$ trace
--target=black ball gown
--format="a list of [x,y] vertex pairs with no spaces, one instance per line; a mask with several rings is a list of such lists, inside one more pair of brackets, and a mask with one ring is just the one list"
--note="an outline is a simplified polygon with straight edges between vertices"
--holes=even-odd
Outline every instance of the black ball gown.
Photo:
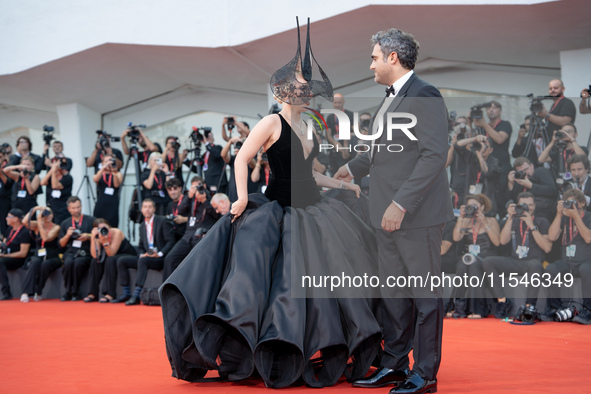
[[352,209],[363,213],[366,202],[356,199],[352,191],[333,190],[330,197],[321,197],[312,175],[312,161],[319,151],[317,141],[311,154],[306,159],[300,140],[283,117],[280,138],[267,150],[270,166],[274,176],[264,195],[251,193],[245,212],[232,224],[229,213],[222,217],[163,284],[160,289],[167,352],[174,377],[190,381],[203,381],[208,370],[218,370],[219,380],[237,381],[258,373],[268,387],[280,388],[302,381],[313,388],[333,385],[344,374],[349,381],[359,379],[367,373],[378,351],[382,335],[372,309],[373,299],[362,290],[349,297],[337,298],[324,288],[303,289],[299,281],[302,275],[322,275],[344,271],[359,274],[377,271],[377,257],[374,232],[343,201],[353,203]]

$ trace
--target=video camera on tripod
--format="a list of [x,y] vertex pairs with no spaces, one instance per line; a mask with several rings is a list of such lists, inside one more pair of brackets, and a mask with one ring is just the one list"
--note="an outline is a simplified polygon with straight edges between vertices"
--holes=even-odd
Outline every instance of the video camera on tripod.
[[114,137],[110,134],[102,130],[97,130],[96,132],[98,136],[97,143],[99,143],[101,147],[103,150],[109,148],[110,148],[110,142],[120,142],[120,137]]
[[54,131],[54,127],[52,126],[44,125],[43,128],[44,133],[43,135],[43,139],[45,143],[45,144],[49,145],[52,140],[56,138],[53,135]]
[[530,99],[529,107],[531,112],[535,113],[539,112],[543,110],[543,105],[542,100],[548,98],[545,96],[538,96],[534,97],[533,93],[531,93],[526,96]]
[[141,136],[141,133],[140,128],[146,128],[146,125],[141,124],[139,125],[133,125],[131,121],[130,123],[129,121],[128,126],[129,131],[128,135],[130,138],[130,140],[133,145],[137,144],[138,141]]
[[205,140],[204,135],[199,131],[203,131],[203,133],[207,132],[211,132],[212,128],[210,127],[203,127],[199,128],[194,126],[189,137],[195,146],[195,149],[200,149],[201,145],[201,143]]

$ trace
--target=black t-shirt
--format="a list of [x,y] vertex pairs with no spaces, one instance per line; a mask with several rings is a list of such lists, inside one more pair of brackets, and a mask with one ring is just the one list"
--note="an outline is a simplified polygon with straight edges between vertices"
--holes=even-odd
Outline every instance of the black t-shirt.
[[[559,116],[567,116],[571,117],[570,123],[575,123],[577,110],[575,105],[573,101],[565,97],[561,97],[558,102],[552,105],[548,113]],[[558,130],[562,127],[548,121],[547,130],[549,136],[552,136],[555,130]]]
[[493,141],[492,144],[493,150],[492,155],[498,159],[501,168],[510,166],[509,144],[510,142],[512,132],[512,128],[511,124],[507,121],[501,120],[493,129],[499,132],[504,132],[508,134],[508,138],[501,144],[499,144]]
[[[549,156],[552,161],[552,167],[556,175],[558,175],[560,167],[563,171],[568,172],[567,160],[572,156],[575,155],[574,149],[564,149],[561,156],[558,149],[555,144],[550,151]],[[589,154],[588,149],[585,147],[581,147],[587,157]],[[559,166],[562,165],[562,167]]]
[[[41,186],[38,187],[36,191],[32,194],[30,194],[26,185],[26,181],[20,176],[19,179],[13,183],[12,188],[12,207],[22,209],[24,213],[37,204],[37,195],[41,194],[42,192]],[[33,173],[28,176],[29,180],[32,182],[36,174]]]
[[[591,244],[587,244],[577,230],[575,222],[569,217],[563,216],[561,226],[562,230],[561,239],[560,237],[562,248],[562,259],[565,261],[580,262],[591,262]],[[584,225],[591,230],[591,214],[585,213],[583,220]]]
[[46,187],[46,192],[47,204],[54,212],[58,212],[62,213],[67,210],[66,201],[71,196],[73,180],[72,176],[69,174],[65,174],[60,181],[64,189],[59,189],[53,190],[52,186],[51,179]]
[[194,199],[184,198],[180,205],[178,213],[189,218],[188,220],[183,238],[188,241],[194,236],[195,232],[198,228],[202,228],[207,231],[213,226],[220,216],[211,205],[209,199],[202,203],[200,203]]
[[[7,175],[5,175],[6,179],[6,182],[3,182],[0,178],[0,204],[6,204],[10,207],[10,201],[12,193],[12,189],[14,181]],[[4,167],[6,166],[2,166],[2,168]]]
[[[165,213],[167,216],[170,215],[176,216],[180,214],[183,216],[179,211],[181,205],[183,201],[190,200],[186,195],[182,195],[178,202],[170,201],[167,207]],[[185,232],[187,223],[177,224],[171,220],[172,226],[173,226],[176,240],[180,240]]]
[[[82,221],[75,221],[71,216],[61,222],[60,227],[60,233],[59,237],[60,239],[64,237],[70,227],[75,227],[81,230],[82,233],[91,233],[93,228],[94,217],[86,215],[82,215]],[[80,249],[84,250],[88,255],[90,252],[90,238],[88,241],[77,243],[74,239],[70,238],[67,244],[66,248],[68,252],[76,253]]]
[[[34,160],[35,173],[39,174],[42,170],[44,166],[43,160],[42,157],[37,155],[33,153],[29,153],[30,157]],[[20,154],[16,153],[9,157],[9,162],[8,164],[9,166],[22,164],[21,163],[22,157]]]
[[8,248],[7,253],[14,253],[20,251],[21,244],[27,244],[31,245],[32,241],[29,230],[23,224],[20,229],[14,229],[9,226],[5,232],[5,242]]
[[39,253],[40,249],[45,249],[45,257],[48,258],[54,258],[59,257],[59,249],[60,251],[59,242],[59,236],[52,240],[51,241],[43,242],[40,233],[36,232],[30,231],[31,238],[34,242],[35,249],[34,254],[35,256],[44,257],[44,256]]
[[[511,253],[512,257],[519,259],[519,255],[517,252],[517,248],[521,246],[528,249],[527,254],[523,255],[522,259],[536,259],[543,261],[545,256],[545,252],[540,247],[535,240],[526,223],[521,220],[516,216],[512,221]],[[542,235],[547,235],[550,224],[548,220],[542,217],[538,217],[534,216],[534,225],[538,227],[539,231]]]
[[[95,173],[97,173],[102,167],[102,162],[103,158],[106,153],[103,149],[97,153],[95,160],[94,169],[95,167]],[[123,162],[123,156],[121,151],[117,149],[113,148],[112,147],[112,151],[115,157]]]
[[152,188],[148,189],[143,186],[143,182],[149,178],[151,174],[151,170],[147,168],[147,169],[143,171],[141,175],[142,189],[142,194],[144,199],[149,198],[153,200],[157,204],[166,204],[170,199],[166,191],[165,184],[166,180],[166,176],[164,171],[158,171],[153,174],[154,178]]

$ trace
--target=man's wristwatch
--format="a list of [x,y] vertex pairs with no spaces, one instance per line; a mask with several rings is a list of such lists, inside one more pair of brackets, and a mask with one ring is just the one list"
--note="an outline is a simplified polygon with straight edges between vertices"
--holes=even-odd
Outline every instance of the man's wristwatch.
[[538,226],[534,226],[531,230],[531,232],[535,231],[539,231],[539,230]]

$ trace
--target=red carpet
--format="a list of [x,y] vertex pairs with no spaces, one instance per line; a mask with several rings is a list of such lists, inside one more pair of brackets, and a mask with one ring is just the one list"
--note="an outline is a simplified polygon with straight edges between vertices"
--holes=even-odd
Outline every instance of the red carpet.
[[[47,300],[25,304],[15,300],[0,302],[0,347],[2,354],[0,361],[0,393],[148,393],[183,392],[248,394],[253,393],[271,393],[258,379],[236,384],[224,383],[190,383],[173,379],[165,351],[160,307],[90,304]],[[439,393],[483,393],[514,392],[522,393],[565,392],[589,392],[591,381],[591,327],[572,323],[540,323],[533,326],[516,326],[491,318],[481,320],[445,320],[444,327],[443,360],[439,375]],[[387,393],[388,389],[360,389],[343,382],[331,388],[322,389],[323,393],[337,392],[360,393]],[[294,392],[315,390],[302,386],[281,390]]]

